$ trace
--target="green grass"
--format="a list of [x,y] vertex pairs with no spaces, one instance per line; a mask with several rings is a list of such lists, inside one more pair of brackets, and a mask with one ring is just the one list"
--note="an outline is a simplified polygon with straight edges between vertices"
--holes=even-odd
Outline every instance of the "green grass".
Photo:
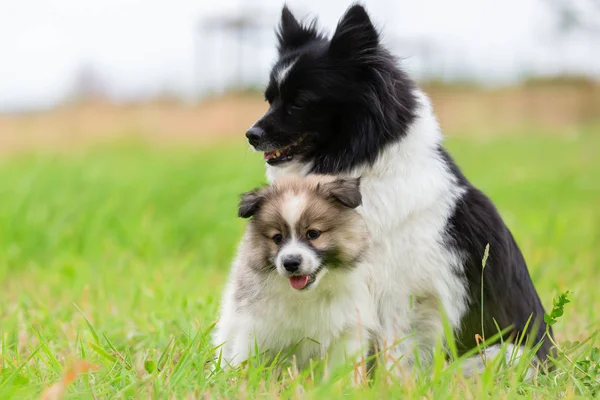
[[274,368],[250,366],[245,370],[211,375],[205,364],[210,356],[209,331],[216,318],[218,302],[232,256],[243,229],[243,221],[236,218],[237,195],[264,181],[261,158],[239,146],[204,149],[182,148],[155,149],[141,145],[115,145],[67,155],[43,153],[5,157],[0,164],[0,398],[37,397],[46,388],[73,373],[72,366],[85,359],[98,369],[79,375],[65,391],[69,398],[117,398],[252,397],[260,395],[286,398],[300,396],[300,382],[307,398],[437,398],[587,397],[599,390],[596,342],[600,301],[600,136],[586,135],[570,138],[535,136],[494,139],[452,139],[447,145],[469,178],[493,198],[523,249],[534,281],[549,312],[554,297],[568,289],[572,290],[571,301],[555,327],[558,338],[570,357],[561,356],[559,369],[530,383],[519,382],[515,368],[496,373],[491,369],[474,382],[459,377],[454,366],[445,367],[440,357],[431,375],[390,383],[380,379],[372,387],[355,390],[335,383],[320,383],[318,373],[287,371],[277,378]]

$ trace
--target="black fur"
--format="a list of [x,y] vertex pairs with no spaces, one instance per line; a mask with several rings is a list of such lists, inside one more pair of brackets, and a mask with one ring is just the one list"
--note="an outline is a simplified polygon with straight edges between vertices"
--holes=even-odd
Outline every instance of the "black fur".
[[314,21],[307,26],[301,25],[295,18],[288,8],[285,5],[282,10],[281,20],[278,32],[277,31],[278,47],[278,51],[281,56],[287,53],[294,51],[312,41],[323,39],[316,26],[316,21]]
[[[372,164],[386,146],[402,140],[415,117],[414,83],[398,68],[396,60],[379,44],[379,35],[362,6],[354,5],[343,15],[330,41],[317,31],[315,24],[303,27],[285,7],[278,34],[280,59],[274,68],[265,96],[272,107],[256,124],[266,132],[256,149],[268,152],[296,142],[301,136],[306,138],[295,151],[294,158],[313,163],[312,172],[337,174],[349,171],[358,166]],[[445,238],[447,244],[467,259],[459,274],[469,291],[469,312],[464,317],[457,338],[461,353],[474,347],[476,334],[490,336],[497,333],[496,322],[501,329],[510,328],[507,338],[522,333],[532,338],[534,343],[542,339],[546,326],[543,320],[544,308],[530,278],[525,261],[517,244],[492,203],[484,194],[472,186],[444,149],[439,148],[440,155],[465,191],[448,222]],[[482,259],[487,243],[491,248],[484,274],[484,300],[482,305],[480,299],[481,293]],[[280,87],[276,79],[278,71],[291,62],[295,62]],[[538,356],[544,360],[551,350],[547,340],[538,351]],[[524,329],[531,316],[530,326]],[[483,333],[481,328],[483,306]]]
[[[480,191],[471,185],[450,156],[444,149],[439,149],[441,154],[466,192],[458,202],[447,227],[447,242],[468,256],[460,276],[467,281],[470,298],[469,312],[463,317],[462,329],[457,335],[457,344],[461,352],[469,350],[476,345],[475,334],[490,337],[498,333],[498,327],[508,331],[503,338],[508,339],[523,336],[523,344],[530,340],[532,344],[536,344],[542,340],[545,330],[543,318],[545,311],[531,279],[523,256],[511,233],[491,201]],[[539,359],[545,359],[550,351],[550,342],[546,340],[538,351]],[[482,264],[485,248],[489,243],[489,253],[484,269]],[[481,284],[483,270],[483,308],[481,302]],[[483,333],[481,310],[483,309]]]

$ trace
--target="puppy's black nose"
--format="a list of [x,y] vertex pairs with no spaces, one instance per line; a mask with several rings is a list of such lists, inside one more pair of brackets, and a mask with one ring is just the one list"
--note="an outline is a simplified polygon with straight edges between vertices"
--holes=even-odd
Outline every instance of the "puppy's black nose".
[[302,259],[300,255],[289,255],[291,256],[286,256],[283,261],[283,265],[286,270],[290,272],[296,272],[298,269],[301,263]]
[[255,146],[259,144],[261,140],[265,133],[263,129],[259,127],[253,126],[245,134],[249,142],[252,146]]

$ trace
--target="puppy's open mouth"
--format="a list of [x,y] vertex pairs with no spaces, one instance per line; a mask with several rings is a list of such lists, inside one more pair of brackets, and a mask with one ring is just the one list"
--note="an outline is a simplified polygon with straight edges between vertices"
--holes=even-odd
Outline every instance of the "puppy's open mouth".
[[298,148],[302,143],[305,137],[303,135],[298,141],[287,146],[283,148],[267,152],[264,152],[264,158],[269,165],[278,165],[287,162],[291,161],[298,152]]
[[316,279],[316,275],[300,275],[296,276],[292,276],[288,278],[292,287],[297,290],[303,290],[307,288],[313,283],[314,283]]

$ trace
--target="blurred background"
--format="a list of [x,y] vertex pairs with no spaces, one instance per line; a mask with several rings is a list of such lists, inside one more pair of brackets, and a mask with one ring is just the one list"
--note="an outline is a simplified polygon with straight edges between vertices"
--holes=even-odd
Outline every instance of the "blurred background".
[[[121,135],[137,135],[146,139],[196,141],[226,135],[240,135],[265,108],[260,94],[275,56],[275,29],[283,2],[276,0],[223,0],[216,2],[193,0],[150,1],[132,0],[107,0],[100,2],[70,0],[0,2],[0,146],[5,149],[36,145],[60,145],[65,139],[71,144]],[[567,132],[579,124],[597,120],[600,107],[600,3],[595,0],[510,0],[499,2],[426,0],[418,2],[373,0],[365,1],[375,23],[382,29],[385,44],[401,58],[402,66],[420,81],[435,102],[442,126],[449,134],[476,130],[485,135],[537,124],[548,130]],[[331,33],[350,1],[291,0],[287,2],[297,17],[317,17],[324,30]]]
[[[283,2],[279,0],[17,0],[0,0],[0,398],[29,398],[69,373],[68,360],[83,359],[98,367],[93,378],[73,382],[69,393],[82,398],[142,397],[196,398],[206,388],[236,399],[245,388],[243,380],[206,381],[203,371],[212,350],[205,337],[217,315],[220,294],[245,222],[236,218],[238,194],[265,182],[262,155],[249,151],[243,133],[267,109],[261,93],[275,58],[275,30]],[[418,1],[364,0],[375,24],[383,30],[383,40],[432,99],[451,154],[472,182],[492,198],[522,249],[547,311],[556,295],[572,289],[572,302],[555,331],[559,341],[586,341],[572,360],[598,356],[600,290],[600,98],[600,0],[424,0]],[[350,0],[287,0],[297,18],[317,16],[323,29],[331,34]],[[572,383],[550,377],[558,393],[576,393]],[[560,373],[565,377],[580,373],[575,370]],[[165,373],[151,375],[156,365]]]

